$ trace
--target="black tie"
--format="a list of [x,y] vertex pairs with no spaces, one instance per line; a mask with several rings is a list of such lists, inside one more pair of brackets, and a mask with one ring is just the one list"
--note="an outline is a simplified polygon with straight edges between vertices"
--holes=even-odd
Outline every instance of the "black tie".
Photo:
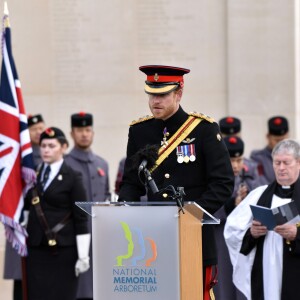
[[48,165],[45,170],[43,176],[43,178],[41,182],[41,183],[43,190],[48,180],[51,169],[49,165]]

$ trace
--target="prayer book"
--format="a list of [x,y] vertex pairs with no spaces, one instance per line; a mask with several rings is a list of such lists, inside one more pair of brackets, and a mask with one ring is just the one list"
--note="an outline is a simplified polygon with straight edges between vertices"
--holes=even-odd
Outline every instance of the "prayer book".
[[253,219],[259,221],[266,226],[268,230],[273,230],[277,225],[281,225],[287,223],[295,224],[300,221],[300,217],[296,205],[294,201],[288,203],[278,207],[273,208],[269,208],[257,205],[249,205],[252,211]]

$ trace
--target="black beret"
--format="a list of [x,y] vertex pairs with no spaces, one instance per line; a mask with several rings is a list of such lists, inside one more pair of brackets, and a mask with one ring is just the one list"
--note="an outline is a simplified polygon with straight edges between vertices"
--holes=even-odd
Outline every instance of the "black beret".
[[183,75],[189,73],[191,70],[183,68],[169,66],[159,65],[146,65],[140,67],[139,70],[146,74],[147,78],[145,82],[145,92],[149,94],[165,94],[169,93],[179,87],[183,88],[184,82]]
[[44,122],[43,118],[41,114],[37,114],[35,115],[28,115],[28,127],[29,127],[38,123],[43,122]]
[[40,145],[42,141],[42,140],[47,139],[56,139],[64,143],[68,144],[68,142],[63,131],[58,128],[54,127],[50,127],[43,131],[40,137]]
[[241,120],[235,117],[229,116],[221,119],[220,118],[219,124],[220,130],[222,134],[227,134],[227,135],[231,134],[235,134],[240,132],[241,130]]
[[92,126],[93,124],[93,118],[92,114],[83,112],[79,112],[79,113],[72,114],[71,119],[71,127],[81,127]]
[[268,130],[269,134],[279,136],[286,134],[289,130],[288,121],[285,117],[281,116],[274,116],[268,120]]
[[224,141],[227,147],[230,157],[239,157],[243,155],[244,151],[244,143],[241,138],[234,136],[229,136],[224,138]]

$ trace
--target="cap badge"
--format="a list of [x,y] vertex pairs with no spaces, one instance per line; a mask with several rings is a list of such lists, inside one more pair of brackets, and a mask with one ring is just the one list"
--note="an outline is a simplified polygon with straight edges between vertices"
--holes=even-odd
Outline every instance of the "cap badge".
[[55,134],[54,130],[50,129],[52,128],[47,128],[45,131],[45,132],[49,137],[53,137]]
[[32,120],[33,123],[37,123],[38,120],[35,116]]
[[159,75],[156,73],[155,72],[154,79],[156,81],[160,80],[159,79]]

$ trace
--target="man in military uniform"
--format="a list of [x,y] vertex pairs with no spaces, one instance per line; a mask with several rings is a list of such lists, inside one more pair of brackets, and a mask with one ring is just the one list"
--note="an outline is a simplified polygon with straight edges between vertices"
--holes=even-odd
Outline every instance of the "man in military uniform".
[[[221,133],[223,137],[234,136],[241,138],[241,132],[242,126],[241,121],[239,118],[232,116],[226,116],[219,120],[219,125]],[[260,177],[258,173],[258,166],[256,162],[252,160],[245,157],[243,157],[243,161],[244,169],[247,170],[247,174],[256,180],[260,180]],[[261,182],[262,185],[265,182]]]
[[[147,75],[145,90],[149,98],[149,107],[153,115],[133,122],[130,127],[127,148],[127,156],[125,164],[125,169],[119,195],[119,201],[132,201],[145,194],[145,188],[138,178],[138,167],[134,167],[134,160],[139,150],[145,149],[145,145],[154,145],[161,146],[158,159],[155,164],[156,168],[151,170],[153,178],[159,190],[170,185],[177,187],[184,187],[186,201],[194,201],[210,213],[216,212],[232,194],[233,188],[233,174],[227,149],[221,137],[218,125],[210,118],[202,114],[185,112],[180,105],[184,84],[184,74],[190,73],[188,69],[174,67],[149,65],[140,67],[141,71]],[[217,264],[214,234],[212,226],[203,226],[203,256],[204,300],[209,299],[210,284],[212,280],[213,266]],[[153,193],[150,189],[147,194],[149,201],[157,201],[166,200],[161,193]]]
[[[92,152],[91,147],[94,135],[93,126],[93,116],[89,113],[79,112],[81,113],[76,113],[71,116],[71,135],[74,142],[74,147],[65,158],[66,163],[76,170],[80,171],[83,175],[83,179],[84,185],[87,191],[88,201],[104,201],[110,199],[109,184],[109,172],[108,163],[102,158]],[[79,287],[77,295],[77,299],[93,299],[92,276],[92,260],[91,262],[91,269],[87,272],[81,275],[79,281]],[[91,219],[89,223],[90,233],[91,231]],[[90,258],[92,258],[92,254],[90,252]]]
[[250,158],[255,161],[258,165],[258,172],[261,178],[261,182],[264,184],[269,184],[275,180],[275,175],[273,167],[272,158],[271,153],[276,144],[285,139],[289,137],[289,128],[288,121],[285,117],[281,116],[273,116],[268,121],[268,132],[266,136],[267,140],[267,146],[260,150],[253,150],[251,153]]
[[46,129],[44,120],[41,114],[37,114],[35,115],[29,115],[28,118],[28,125],[33,152],[33,157],[35,168],[39,165],[42,161],[40,153],[40,144],[39,146],[40,137],[41,133]]
[[244,143],[242,139],[237,136],[227,136],[223,138],[228,150],[234,174],[235,180],[234,190],[232,196],[228,199],[223,207],[216,212],[215,217],[219,218],[221,222],[220,225],[216,226],[216,237],[218,257],[218,284],[215,289],[216,299],[223,300],[246,300],[243,294],[237,290],[232,281],[232,273],[233,271],[228,251],[223,234],[225,224],[227,217],[231,212],[247,195],[250,191],[261,185],[260,184],[259,177],[253,177],[253,173],[251,173],[244,163]]

